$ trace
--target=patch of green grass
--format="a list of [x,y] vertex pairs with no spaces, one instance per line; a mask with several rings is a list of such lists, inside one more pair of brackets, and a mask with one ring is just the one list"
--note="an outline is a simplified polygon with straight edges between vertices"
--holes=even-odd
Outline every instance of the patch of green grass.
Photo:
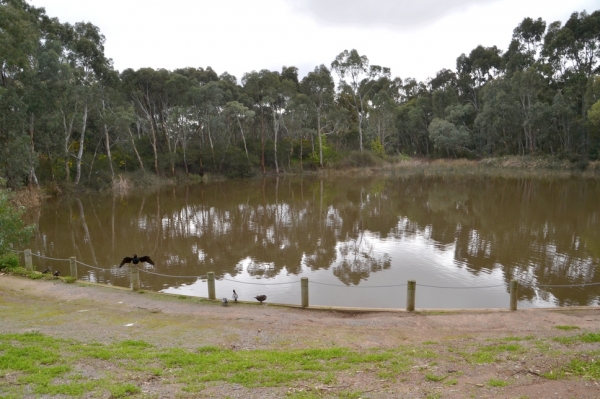
[[475,364],[480,364],[491,363],[495,361],[500,354],[508,352],[509,353],[520,353],[525,352],[525,348],[518,344],[499,344],[495,345],[479,346],[477,350],[471,353],[462,353],[463,357],[468,361]]
[[[107,345],[99,343],[82,343],[48,337],[35,332],[26,334],[0,334],[0,375],[11,374],[20,383],[11,388],[18,398],[31,391],[37,395],[62,396],[104,396],[109,392],[111,397],[118,398],[141,393],[138,386],[129,382],[142,380],[159,375],[163,384],[180,383],[184,392],[196,393],[202,390],[205,384],[218,383],[239,384],[246,387],[262,387],[293,386],[299,382],[329,384],[335,383],[337,372],[371,369],[383,371],[386,378],[396,377],[410,368],[412,364],[407,348],[357,351],[339,347],[318,349],[235,351],[214,346],[204,346],[194,350],[175,348],[161,348],[140,340],[127,340]],[[82,377],[81,363],[95,368],[98,378],[91,380]],[[342,397],[359,397],[361,393],[347,392]],[[110,364],[111,375],[106,374],[106,364]]]
[[75,282],[78,280],[75,277],[71,276],[67,276],[63,278],[63,280],[65,283],[69,283],[70,284]]
[[178,295],[177,298],[180,299],[187,299],[187,296],[183,295]]
[[579,329],[581,328],[577,326],[567,325],[557,325],[559,326],[554,326],[554,328],[561,330],[567,331]]
[[453,386],[458,384],[458,380],[453,378],[454,379],[448,379],[444,381],[444,384],[449,386]]
[[600,333],[585,333],[579,335],[568,337],[555,337],[554,340],[555,341],[566,345],[578,343],[600,343]]
[[426,373],[425,378],[427,381],[438,382],[443,380],[448,376],[440,376],[432,374],[427,374]]
[[493,378],[488,381],[488,385],[491,387],[503,387],[508,385],[508,382],[504,380],[496,379]]
[[426,341],[421,344],[426,345],[435,345],[439,343],[435,341],[434,341]]
[[110,385],[109,389],[112,398],[120,398],[132,395],[141,392],[140,388],[134,385],[129,383],[124,384]]
[[586,379],[593,379],[595,380],[600,379],[600,361],[594,359],[592,360],[574,359],[565,367],[565,370],[575,375],[581,376]]
[[510,336],[497,339],[492,339],[492,341],[509,342],[532,341],[531,340],[536,340],[536,337],[532,335],[522,337]]

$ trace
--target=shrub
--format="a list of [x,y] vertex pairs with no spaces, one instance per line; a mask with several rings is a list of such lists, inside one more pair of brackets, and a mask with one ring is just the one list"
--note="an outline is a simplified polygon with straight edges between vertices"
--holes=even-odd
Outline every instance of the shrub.
[[11,270],[15,269],[20,266],[19,265],[19,259],[16,255],[12,253],[9,253],[2,256],[0,256],[0,270],[4,269]]
[[21,219],[24,209],[17,209],[9,202],[12,195],[10,191],[0,189],[0,256],[6,254],[13,243],[24,243],[30,238],[33,233],[33,226],[25,226]]

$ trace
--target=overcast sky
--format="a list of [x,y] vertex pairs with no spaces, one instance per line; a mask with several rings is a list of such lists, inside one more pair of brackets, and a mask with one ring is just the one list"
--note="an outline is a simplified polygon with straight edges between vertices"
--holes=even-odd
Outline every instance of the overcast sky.
[[48,15],[66,22],[88,21],[98,26],[106,38],[105,51],[117,70],[147,67],[173,69],[184,67],[211,67],[219,74],[226,71],[240,79],[245,72],[262,69],[281,70],[282,65],[299,67],[301,77],[321,63],[329,67],[336,56],[345,49],[355,48],[373,64],[390,67],[393,75],[403,78],[412,77],[422,80],[433,76],[442,68],[454,69],[456,58],[462,53],[468,53],[479,44],[486,46],[496,45],[503,50],[507,48],[514,28],[526,17],[542,18],[548,23],[558,20],[565,22],[572,12],[586,10],[589,14],[599,8],[598,0],[316,0],[63,0],[28,0],[36,6],[45,8]]

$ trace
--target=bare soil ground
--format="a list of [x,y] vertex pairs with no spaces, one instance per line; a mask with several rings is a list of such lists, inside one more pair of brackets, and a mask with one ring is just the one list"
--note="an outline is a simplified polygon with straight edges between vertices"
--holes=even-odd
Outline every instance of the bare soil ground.
[[[334,386],[312,386],[300,384],[291,387],[259,388],[251,389],[235,385],[212,385],[190,397],[277,398],[310,393],[311,397],[340,397],[340,391],[358,392],[364,398],[600,398],[600,387],[597,381],[571,377],[553,380],[542,377],[544,373],[555,370],[568,362],[574,354],[580,356],[600,350],[599,344],[577,344],[566,352],[551,338],[600,331],[600,308],[532,309],[511,312],[502,310],[441,312],[370,312],[299,309],[250,303],[231,304],[226,307],[204,300],[151,293],[135,293],[128,290],[81,283],[67,284],[59,280],[41,281],[0,274],[0,333],[19,333],[34,331],[51,336],[89,342],[109,343],[125,340],[143,340],[156,346],[191,348],[213,345],[240,350],[269,349],[325,348],[333,345],[359,350],[371,348],[395,348],[408,345],[423,346],[442,355],[434,359],[418,359],[415,367],[400,378],[385,381],[378,378],[376,370],[367,368],[358,372],[338,374]],[[532,337],[550,347],[534,349],[489,363],[479,364],[465,361],[455,354],[465,352],[475,344],[484,345],[492,339]],[[155,397],[185,397],[176,384],[163,384],[156,380],[140,382],[143,394]],[[454,380],[452,384],[432,381],[427,374]],[[559,330],[556,326],[579,326],[577,332]],[[490,380],[506,380],[507,386],[491,386]]]

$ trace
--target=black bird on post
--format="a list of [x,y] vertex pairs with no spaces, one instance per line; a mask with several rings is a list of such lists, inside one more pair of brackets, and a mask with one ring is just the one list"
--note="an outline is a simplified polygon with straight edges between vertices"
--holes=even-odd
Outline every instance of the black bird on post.
[[265,295],[259,295],[254,298],[256,299],[262,304],[267,298],[267,296]]
[[149,256],[144,256],[137,258],[139,257],[135,254],[134,253],[133,258],[129,257],[124,257],[119,266],[120,269],[124,264],[128,263],[132,263],[136,265],[141,262],[145,262],[154,265],[154,263]]

